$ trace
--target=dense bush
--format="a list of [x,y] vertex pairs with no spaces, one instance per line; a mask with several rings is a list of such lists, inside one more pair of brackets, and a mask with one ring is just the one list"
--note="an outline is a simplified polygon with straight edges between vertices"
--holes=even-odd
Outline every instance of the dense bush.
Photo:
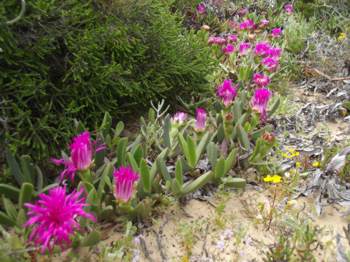
[[5,130],[0,131],[1,141],[10,144],[13,151],[28,153],[28,149],[38,159],[54,153],[57,145],[72,135],[74,119],[83,120],[87,127],[92,128],[100,121],[105,111],[109,111],[116,117],[123,117],[149,105],[150,100],[162,97],[173,103],[175,95],[185,97],[194,93],[207,92],[208,86],[205,77],[211,69],[211,62],[206,45],[203,39],[205,32],[185,31],[181,25],[181,16],[172,10],[172,1],[151,0],[137,1],[112,1],[102,0],[88,1],[66,0],[38,0],[28,1],[26,14],[18,23],[6,26],[3,22],[15,16],[20,11],[15,0],[4,0],[0,8],[0,85],[2,117],[7,120],[4,124]]

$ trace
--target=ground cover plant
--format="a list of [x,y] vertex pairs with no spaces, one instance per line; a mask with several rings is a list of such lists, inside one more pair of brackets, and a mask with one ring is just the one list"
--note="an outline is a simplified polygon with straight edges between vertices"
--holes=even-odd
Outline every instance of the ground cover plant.
[[[96,1],[95,5],[85,4],[86,18],[92,15],[90,8],[100,9],[107,20],[116,11],[118,23],[136,21],[133,30],[140,30],[140,38],[134,37],[136,47],[150,40],[156,47],[147,51],[156,52],[162,67],[151,73],[141,66],[139,72],[150,75],[147,81],[162,70],[175,70],[153,87],[148,86],[157,96],[131,93],[125,96],[136,101],[153,99],[150,109],[140,118],[137,130],[128,131],[124,122],[115,120],[115,114],[107,104],[89,108],[94,121],[82,112],[59,141],[69,138],[70,142],[53,145],[62,151],[42,151],[49,168],[31,156],[32,150],[23,155],[9,147],[5,151],[7,182],[0,183],[1,206],[0,215],[0,258],[4,261],[86,261],[317,261],[321,259],[329,261],[336,256],[338,261],[349,261],[349,233],[339,212],[331,203],[339,205],[347,204],[350,200],[347,182],[349,149],[345,131],[341,134],[330,131],[330,137],[337,136],[328,143],[318,128],[329,119],[337,122],[347,118],[346,99],[350,98],[347,75],[331,77],[315,67],[311,54],[324,52],[316,46],[328,43],[312,35],[318,26],[309,16],[295,10],[299,3],[253,2],[235,4],[228,1],[209,1],[139,2],[132,10],[128,3]],[[93,15],[92,28],[84,28],[76,37],[74,32],[69,36],[79,52],[85,52],[81,59],[94,67],[96,62],[104,52],[88,32],[95,32],[96,24]],[[344,84],[325,91],[328,98],[335,93],[339,103],[322,105],[323,100],[305,97],[310,86],[307,74],[320,76],[331,82]],[[114,69],[93,69],[72,63],[68,70],[74,68],[91,80],[85,88],[89,88],[108,101],[113,97],[104,96],[106,90],[91,86],[113,81],[104,72],[115,73]],[[162,86],[167,89],[167,95],[179,102],[176,107],[166,98],[154,101],[163,95],[158,89]],[[343,47],[348,35],[344,28],[343,34],[332,37],[339,47]],[[327,227],[333,223],[323,219],[322,213],[337,219],[335,233]],[[200,75],[181,73],[191,69],[198,59]],[[133,67],[145,50],[128,59],[128,66]],[[126,28],[125,35],[115,35],[111,41],[130,40]],[[53,8],[39,1],[29,7]],[[297,90],[292,81],[299,81],[301,77],[306,78]],[[98,48],[96,55],[84,47]],[[91,92],[78,95],[91,99]],[[82,8],[71,0],[70,7]],[[7,20],[8,26],[21,20]],[[177,39],[185,39],[182,48]],[[128,52],[130,45],[120,44]],[[5,133],[7,143],[11,129]],[[98,31],[102,34],[108,29],[104,27]],[[163,32],[161,40],[156,37],[159,32]],[[173,82],[174,89],[170,89],[168,81]],[[298,61],[307,58],[305,65]],[[217,65],[209,72],[209,65]],[[204,89],[198,86],[207,83]],[[128,82],[125,87],[134,86]],[[81,78],[74,80],[83,83]]]

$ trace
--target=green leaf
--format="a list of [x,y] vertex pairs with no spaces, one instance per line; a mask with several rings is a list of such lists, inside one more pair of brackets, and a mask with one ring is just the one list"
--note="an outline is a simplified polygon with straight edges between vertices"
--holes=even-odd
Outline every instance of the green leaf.
[[105,192],[106,177],[109,181],[109,177],[112,177],[113,169],[113,165],[111,163],[107,163],[105,167],[98,186],[97,193],[99,199],[102,200],[103,195]]
[[5,197],[3,197],[3,202],[4,208],[8,216],[12,219],[16,219],[18,213],[17,212],[16,208],[12,202],[12,201],[8,199]]
[[170,181],[171,179],[170,175],[166,166],[164,159],[157,159],[157,164],[159,172],[160,172],[165,180],[166,181]]
[[218,146],[213,142],[209,142],[207,146],[207,153],[208,159],[212,167],[214,167],[216,164],[218,157]]
[[107,112],[105,112],[104,117],[102,123],[100,127],[100,131],[102,132],[103,136],[104,137],[108,136],[107,135],[110,131],[112,123],[112,119],[110,114]]
[[36,189],[40,191],[41,190],[42,190],[44,182],[43,174],[42,173],[41,169],[37,166],[35,166],[37,177],[37,182],[36,180],[37,184]]
[[7,163],[10,169],[11,174],[12,174],[19,185],[21,186],[24,181],[23,182],[23,177],[22,172],[18,163],[15,157],[11,154],[9,150],[6,149],[5,152]]
[[268,115],[271,116],[276,112],[280,105],[280,100],[279,96],[273,105],[272,104],[271,110],[268,111]]
[[247,134],[240,124],[238,126],[237,133],[239,141],[240,141],[243,148],[248,151],[250,148],[250,142]]
[[187,140],[187,144],[189,159],[188,158],[189,165],[191,168],[195,168],[197,163],[197,158],[198,160],[199,156],[197,156],[196,149],[196,145],[194,141],[191,137],[188,136]]
[[17,217],[16,218],[16,223],[18,227],[24,227],[22,226],[26,223],[27,219],[25,210],[22,208],[21,208],[18,213]]
[[179,186],[182,186],[184,181],[183,180],[183,173],[182,162],[180,158],[176,161],[175,172],[175,177],[176,181]]
[[242,178],[232,177],[228,177],[223,180],[225,181],[223,181],[225,185],[232,187],[236,189],[244,189],[246,185],[246,180]]
[[117,148],[117,167],[119,167],[126,164],[126,153],[127,155],[126,149],[128,141],[128,138],[124,137],[126,138],[121,138],[118,143]]
[[20,191],[19,200],[19,207],[23,207],[25,203],[30,202],[33,196],[34,188],[32,184],[28,183],[23,183]]
[[139,173],[139,168],[138,164],[135,159],[132,153],[130,152],[128,152],[127,155],[128,161],[132,168],[132,169],[138,173]]
[[94,246],[95,245],[99,243],[101,239],[101,234],[97,231],[93,231],[88,234],[88,235],[83,238],[81,242],[81,246],[86,247]]
[[213,178],[213,174],[212,171],[210,171],[200,176],[194,180],[186,183],[183,187],[182,192],[183,195],[188,194],[197,190],[202,187],[206,184]]
[[164,120],[163,131],[163,140],[166,147],[170,147],[171,145],[170,136],[171,122],[170,117],[168,114],[167,116]]
[[234,148],[230,153],[225,161],[225,175],[230,169],[234,166],[236,161],[236,157],[238,150],[237,148]]
[[141,181],[143,190],[147,193],[151,193],[152,186],[151,175],[149,169],[145,160],[143,158],[140,163],[140,167]]
[[16,225],[16,221],[12,219],[7,215],[3,212],[0,211],[0,223],[1,225],[10,226],[14,226]]
[[33,185],[33,179],[35,175],[34,167],[33,166],[32,161],[29,155],[23,155],[20,157],[20,161],[22,173],[22,181],[25,182],[32,183]]
[[219,181],[225,174],[225,160],[222,158],[220,158],[217,162],[215,166],[215,171],[214,176],[216,181]]
[[121,121],[119,121],[116,126],[115,130],[114,131],[114,136],[113,140],[115,141],[121,134],[124,129],[124,123]]
[[241,118],[242,114],[242,105],[241,101],[235,101],[234,105],[233,106],[234,119],[238,119],[237,120]]
[[4,184],[0,184],[0,194],[5,196],[10,199],[14,201],[18,201],[20,192],[20,189],[17,188],[10,185]]
[[141,145],[140,144],[134,152],[133,151],[134,158],[137,164],[141,163],[140,162],[143,157],[143,150]]
[[196,149],[196,163],[198,162],[200,158],[202,153],[206,146],[209,139],[209,134],[208,132],[204,134],[199,143]]
[[190,155],[187,143],[184,138],[182,134],[180,133],[178,137],[179,137],[180,144],[181,146],[186,159],[189,163],[190,159],[189,161],[190,158]]

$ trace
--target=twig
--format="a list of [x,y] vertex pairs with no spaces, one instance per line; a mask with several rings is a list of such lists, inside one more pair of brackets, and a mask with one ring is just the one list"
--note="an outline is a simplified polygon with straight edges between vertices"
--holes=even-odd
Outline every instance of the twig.
[[152,230],[156,237],[156,239],[160,254],[161,255],[162,261],[167,261],[167,258],[164,252],[162,243],[161,238],[161,236],[163,232],[163,230],[166,224],[168,223],[169,219],[167,216],[166,219],[162,225],[160,227],[158,233],[153,229]]
[[141,249],[144,254],[146,259],[147,259],[151,262],[153,262],[153,259],[152,259],[148,250],[147,247],[145,240],[141,237],[140,238],[140,243]]
[[207,258],[208,256],[208,252],[206,248],[207,240],[209,226],[209,222],[206,226],[205,232],[205,236],[204,241],[202,247],[202,254],[204,253]]
[[337,81],[350,80],[350,77],[335,77],[333,78],[329,76],[321,71],[317,69],[312,67],[306,66],[308,69],[312,70],[318,74],[326,78],[327,80],[332,81]]

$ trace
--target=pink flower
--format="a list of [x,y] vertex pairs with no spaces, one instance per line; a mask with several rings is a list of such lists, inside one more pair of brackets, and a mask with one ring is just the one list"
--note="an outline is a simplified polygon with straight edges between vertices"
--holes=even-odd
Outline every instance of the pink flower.
[[204,14],[206,11],[206,7],[204,3],[199,3],[196,8],[197,12],[200,14]]
[[252,108],[257,111],[260,115],[260,120],[263,122],[265,122],[267,117],[267,107],[269,99],[270,99],[271,93],[268,89],[262,88],[256,90],[252,98],[251,103]]
[[261,73],[256,73],[253,75],[253,79],[254,83],[260,87],[266,87],[270,82],[270,78],[267,76]]
[[272,37],[277,38],[281,37],[282,33],[282,29],[280,28],[275,28],[273,29],[272,29],[271,33]]
[[181,125],[185,122],[187,118],[187,114],[184,112],[177,112],[171,119],[171,121],[173,124],[177,124]]
[[238,87],[233,85],[232,84],[232,80],[230,79],[225,79],[222,84],[218,86],[217,91],[217,96],[220,97],[225,107],[227,107],[232,103],[235,98],[237,94],[236,88]]
[[201,132],[205,130],[206,124],[207,113],[206,113],[205,109],[201,108],[197,108],[196,111],[196,115],[195,130],[199,132]]
[[48,194],[39,194],[39,200],[34,204],[25,203],[25,207],[28,208],[28,219],[24,226],[27,227],[32,226],[32,231],[29,237],[29,240],[34,242],[35,246],[41,246],[41,252],[43,253],[47,250],[51,251],[55,245],[59,245],[63,249],[70,246],[71,242],[71,238],[80,227],[78,220],[79,217],[84,217],[93,221],[97,221],[94,216],[85,212],[83,208],[88,205],[85,202],[85,198],[80,196],[84,193],[82,188],[79,192],[74,191],[70,194],[66,194],[66,187],[57,187],[49,190]]
[[[70,146],[70,153],[71,157],[68,159],[63,158],[61,159],[52,159],[53,163],[57,165],[65,165],[65,169],[60,173],[60,179],[62,180],[67,176],[70,180],[74,180],[74,178],[76,171],[82,171],[88,169],[92,163],[92,156],[93,152],[92,145],[89,132],[86,131],[73,138],[73,141]],[[100,148],[96,150],[98,151],[100,149]]]
[[238,15],[240,16],[244,16],[249,13],[249,9],[247,8],[242,8],[238,11]]
[[121,166],[118,170],[116,170],[113,174],[115,181],[115,197],[116,199],[121,201],[128,202],[132,196],[132,195],[134,191],[134,186],[135,182],[139,179],[139,175],[135,172],[129,167],[125,167]]
[[277,69],[278,65],[279,64],[277,59],[273,57],[267,57],[262,60],[262,64],[271,72],[273,72]]
[[236,42],[238,39],[237,35],[234,34],[230,34],[230,36],[229,34],[227,38],[229,42]]
[[262,27],[266,27],[269,23],[270,22],[266,19],[262,19],[260,22],[259,27],[264,28]]
[[294,9],[292,4],[291,3],[287,3],[286,5],[285,3],[284,9],[286,13],[291,14],[293,13]]
[[234,52],[235,50],[234,46],[231,44],[227,44],[226,46],[222,48],[223,53],[227,55],[228,55]]
[[265,56],[269,55],[269,51],[271,47],[269,44],[270,43],[264,42],[260,42],[256,44],[254,51],[256,55],[261,56]]
[[268,55],[269,56],[274,58],[279,59],[282,53],[282,52],[281,48],[275,47],[277,48],[273,47],[270,47],[267,53]]
[[240,24],[240,30],[251,30],[255,28],[255,25],[253,20],[249,19],[246,20],[241,23]]
[[239,52],[242,56],[243,55],[247,54],[248,50],[250,49],[251,45],[249,42],[244,42],[240,44],[239,48]]
[[211,44],[222,45],[226,44],[226,39],[222,37],[218,37],[213,36],[209,37],[208,42],[208,44]]

